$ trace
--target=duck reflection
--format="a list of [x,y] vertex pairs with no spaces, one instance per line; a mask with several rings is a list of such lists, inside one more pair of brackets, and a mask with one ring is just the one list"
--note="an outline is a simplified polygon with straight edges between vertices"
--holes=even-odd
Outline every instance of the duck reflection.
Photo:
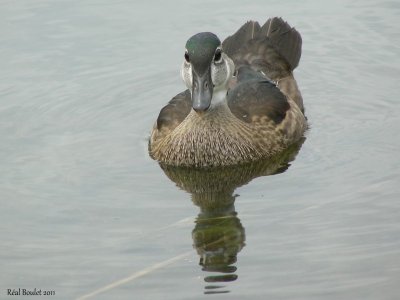
[[207,272],[204,278],[206,284],[204,294],[225,293],[230,292],[224,288],[227,282],[235,281],[238,277],[236,264],[238,254],[245,245],[245,230],[239,218],[234,205],[236,196],[234,192],[236,188],[246,184],[256,177],[272,175],[284,172],[290,166],[290,162],[294,159],[305,139],[303,139],[276,157],[267,161],[260,161],[236,166],[208,169],[193,169],[181,167],[173,167],[160,164],[166,175],[180,188],[190,193],[193,203],[201,209],[195,221],[195,226],[192,232],[193,244],[200,258],[199,264],[203,271]]
[[[203,279],[211,285],[207,285],[205,293],[217,293],[228,292],[220,288],[224,287],[213,284],[233,281],[237,279],[236,273],[237,267],[233,265],[237,262],[237,255],[245,244],[245,231],[238,217],[234,207],[234,203],[235,197],[230,194],[229,199],[224,199],[225,206],[213,209],[200,207],[201,211],[198,216],[195,222],[195,227],[192,232],[193,245],[200,257],[200,263],[203,271],[216,273],[216,275],[208,275]],[[228,198],[228,195],[220,195],[219,200],[223,197]]]

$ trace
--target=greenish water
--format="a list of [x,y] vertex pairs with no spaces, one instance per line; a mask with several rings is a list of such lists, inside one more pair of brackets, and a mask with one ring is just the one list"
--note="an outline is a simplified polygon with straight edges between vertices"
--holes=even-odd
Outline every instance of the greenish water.
[[[316,1],[254,1],[247,3],[240,1],[169,1],[6,1],[0,2],[0,205],[0,299],[18,299],[7,295],[7,289],[38,289],[56,292],[49,299],[169,299],[197,299],[217,297],[221,299],[396,299],[400,293],[400,158],[399,78],[400,70],[400,4],[394,1],[338,1],[331,3]],[[212,31],[224,38],[249,19],[263,21],[271,16],[281,16],[300,31],[303,38],[303,55],[295,74],[303,96],[310,127],[305,141],[276,160],[208,173],[160,166],[147,156],[147,141],[150,130],[162,106],[184,88],[179,71],[186,39],[198,31]]]

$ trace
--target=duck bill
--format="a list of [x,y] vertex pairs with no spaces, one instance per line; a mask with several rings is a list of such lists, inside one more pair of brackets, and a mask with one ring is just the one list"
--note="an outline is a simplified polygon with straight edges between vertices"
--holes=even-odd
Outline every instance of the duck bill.
[[211,72],[210,68],[201,75],[199,75],[192,71],[193,80],[192,89],[192,105],[193,109],[197,112],[203,112],[207,110],[210,106],[213,93],[213,85],[211,76]]

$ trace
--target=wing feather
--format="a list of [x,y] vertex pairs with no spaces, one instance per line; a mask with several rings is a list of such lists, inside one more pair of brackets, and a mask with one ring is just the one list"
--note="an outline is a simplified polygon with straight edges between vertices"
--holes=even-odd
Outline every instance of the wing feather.
[[259,73],[244,65],[243,67],[239,68],[237,77],[238,81],[237,85],[228,92],[227,98],[229,107],[232,113],[238,118],[247,123],[256,123],[264,119],[268,122],[271,121],[278,125],[285,117],[287,111],[290,107],[286,97],[276,86],[276,85],[264,77]]
[[167,105],[162,108],[157,119],[157,127],[158,131],[165,130],[171,131],[183,121],[189,113],[192,107],[191,102],[191,95],[189,90],[185,90],[171,99]]

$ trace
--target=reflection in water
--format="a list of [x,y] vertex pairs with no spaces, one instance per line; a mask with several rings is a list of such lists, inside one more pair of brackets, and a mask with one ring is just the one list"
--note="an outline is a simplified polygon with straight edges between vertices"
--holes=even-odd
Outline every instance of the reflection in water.
[[237,254],[243,248],[245,240],[245,231],[235,211],[233,202],[235,197],[231,196],[232,202],[225,207],[216,210],[202,209],[196,220],[196,225],[192,232],[192,236],[195,248],[200,257],[200,263],[203,271],[217,273],[217,275],[207,275],[204,280],[212,285],[206,286],[206,293],[215,293],[228,292],[217,288],[224,287],[212,284],[233,281],[237,279],[235,264],[237,260]]
[[173,167],[159,164],[167,176],[180,188],[190,193],[194,204],[200,208],[200,212],[195,222],[195,226],[192,232],[193,245],[200,257],[199,264],[207,274],[203,280],[207,283],[204,294],[227,293],[230,291],[225,289],[226,282],[234,281],[238,278],[236,262],[238,254],[245,245],[245,230],[241,223],[234,206],[235,199],[234,190],[257,177],[282,173],[290,166],[289,162],[294,159],[304,141],[304,139],[272,159],[235,166],[207,169],[192,169],[184,167]]

